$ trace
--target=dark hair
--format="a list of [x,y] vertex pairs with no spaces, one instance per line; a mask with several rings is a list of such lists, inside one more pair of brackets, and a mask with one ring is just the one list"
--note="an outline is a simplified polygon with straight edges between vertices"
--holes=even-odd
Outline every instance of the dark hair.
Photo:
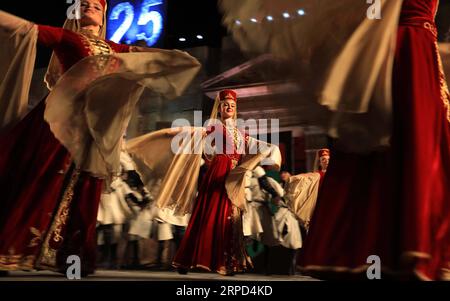
[[126,182],[130,187],[141,187],[144,185],[139,175],[136,171],[132,170],[128,171],[127,172],[128,176]]

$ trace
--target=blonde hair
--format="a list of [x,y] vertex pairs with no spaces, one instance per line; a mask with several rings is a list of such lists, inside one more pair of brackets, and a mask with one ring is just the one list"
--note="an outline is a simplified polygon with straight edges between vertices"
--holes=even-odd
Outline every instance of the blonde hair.
[[[44,79],[44,81],[50,91],[56,83],[63,74],[62,66],[53,50],[46,73]],[[66,19],[65,23],[64,23],[62,28],[68,30],[75,32],[80,32],[82,28],[79,19]],[[107,5],[106,3],[103,12],[103,23],[100,27],[98,38],[102,39],[106,39],[106,19]]]

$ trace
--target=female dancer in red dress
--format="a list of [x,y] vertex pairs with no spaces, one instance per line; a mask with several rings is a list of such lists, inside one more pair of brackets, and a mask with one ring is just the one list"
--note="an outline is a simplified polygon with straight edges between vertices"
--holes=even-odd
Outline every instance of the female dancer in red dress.
[[[18,123],[0,131],[0,143],[2,147],[0,159],[0,188],[3,193],[0,202],[0,270],[18,270],[47,269],[64,272],[68,255],[80,255],[83,274],[93,273],[95,265],[96,241],[96,220],[99,201],[103,185],[102,177],[96,177],[73,163],[73,155],[55,136],[52,128],[44,117],[48,104],[44,99]],[[104,40],[106,8],[106,0],[82,0],[81,5],[81,20],[67,20],[66,24],[70,29],[36,25],[0,11],[0,26],[5,26],[5,30],[17,33],[19,29],[11,28],[11,24],[23,24],[30,28],[29,32],[38,29],[37,42],[54,50],[46,80],[51,88],[60,76],[85,58],[100,55],[109,55],[135,50],[130,47]],[[101,68],[102,59],[108,56],[98,56],[92,68]],[[119,94],[114,101],[119,102]],[[72,80],[73,86],[77,84]]]
[[423,279],[448,279],[450,268],[450,113],[449,94],[437,46],[437,35],[434,19],[438,6],[438,0],[405,0],[402,7],[398,29],[393,75],[393,131],[390,150],[363,155],[335,151],[323,184],[303,253],[301,264],[306,272],[321,277],[336,277],[361,273],[365,276],[367,258],[371,255],[379,256],[382,268],[397,275],[406,277],[414,275]]
[[[246,253],[243,239],[242,218],[240,209],[233,205],[228,197],[225,185],[225,181],[230,171],[238,165],[241,155],[238,151],[249,137],[239,132],[235,124],[237,112],[236,107],[237,98],[235,91],[225,90],[219,93],[219,105],[220,119],[224,125],[216,125],[209,133],[217,131],[224,138],[223,150],[217,152],[211,160],[206,160],[209,167],[200,185],[190,221],[180,246],[174,259],[173,265],[178,268],[181,273],[185,273],[189,268],[199,268],[217,272],[224,275],[229,275],[246,270],[251,263]],[[233,153],[226,152],[225,146],[233,146]]]
[[315,164],[316,168],[314,169],[317,170],[320,175],[320,183],[319,187],[321,187],[330,161],[330,150],[326,148],[324,148],[317,151],[317,158]]
[[[189,225],[172,264],[181,273],[187,273],[190,268],[200,268],[226,275],[230,275],[245,270],[250,263],[244,247],[242,221],[242,214],[247,208],[245,196],[245,175],[259,164],[271,166],[278,169],[281,164],[281,153],[277,146],[250,137],[240,127],[240,120],[236,120],[236,93],[231,90],[224,90],[218,94],[206,129],[202,127],[191,127],[188,122],[175,123],[172,128],[159,130],[133,139],[127,142],[127,151],[138,161],[137,168],[145,183],[160,183],[155,199],[156,205],[161,208],[170,208],[175,215],[191,214]],[[200,186],[197,191],[197,181],[203,155],[208,168],[202,177]]]
[[[438,0],[381,0],[371,5],[359,0],[328,1],[326,5],[319,1],[305,0],[300,4],[296,0],[270,1],[255,0],[234,2],[223,0],[224,21],[243,50],[270,52],[282,59],[288,59],[301,73],[298,79],[306,93],[328,109],[330,134],[335,140],[332,159],[323,183],[308,236],[305,242],[300,264],[304,272],[320,277],[366,276],[369,255],[379,256],[382,270],[395,276],[414,277],[425,279],[449,279],[450,263],[450,107],[449,94],[438,49],[436,28],[434,20],[438,7]],[[289,11],[289,18],[281,19],[282,13]],[[256,22],[249,22],[250,18],[256,18]],[[382,18],[377,17],[378,8]]]

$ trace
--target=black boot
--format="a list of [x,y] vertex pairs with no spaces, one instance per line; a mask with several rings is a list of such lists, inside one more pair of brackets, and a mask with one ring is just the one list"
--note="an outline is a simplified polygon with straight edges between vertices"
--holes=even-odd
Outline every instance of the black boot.
[[270,247],[265,245],[264,245],[264,274],[267,275],[271,275],[272,270],[271,272],[270,257]]
[[291,251],[290,249],[291,263],[291,264],[289,268],[288,274],[291,275],[291,276],[296,274],[296,268],[297,250],[292,249]]
[[185,232],[185,228],[181,226],[174,226],[174,237],[175,249],[175,253],[177,252],[179,248]]
[[163,260],[162,260],[164,248],[164,241],[158,241],[157,257],[156,262],[156,267],[157,269],[161,269]]

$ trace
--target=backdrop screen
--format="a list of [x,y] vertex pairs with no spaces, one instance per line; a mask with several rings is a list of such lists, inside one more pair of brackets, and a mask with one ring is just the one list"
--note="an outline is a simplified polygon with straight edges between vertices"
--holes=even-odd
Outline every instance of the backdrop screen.
[[123,0],[110,0],[108,3],[107,28],[107,39],[122,44],[133,44],[139,40],[144,41],[147,46],[162,47],[164,30],[166,7],[166,0],[133,0],[129,1]]

